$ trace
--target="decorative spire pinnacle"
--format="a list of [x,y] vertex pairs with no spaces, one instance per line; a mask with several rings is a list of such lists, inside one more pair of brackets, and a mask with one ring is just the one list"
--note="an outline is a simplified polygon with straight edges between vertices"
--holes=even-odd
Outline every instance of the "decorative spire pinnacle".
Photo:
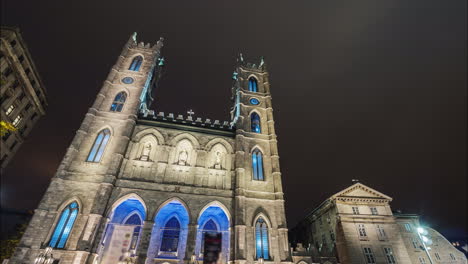
[[131,37],[134,42],[136,43],[137,41],[137,32],[135,32],[131,35],[133,36]]
[[241,63],[245,62],[244,61],[242,53],[239,53],[239,58]]
[[259,63],[259,68],[261,68],[264,64],[264,58],[265,57],[261,56],[260,65]]

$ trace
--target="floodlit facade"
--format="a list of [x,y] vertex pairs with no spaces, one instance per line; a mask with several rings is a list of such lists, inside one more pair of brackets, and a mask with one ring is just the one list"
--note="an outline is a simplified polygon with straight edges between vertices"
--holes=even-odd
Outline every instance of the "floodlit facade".
[[290,231],[291,241],[296,245],[296,249],[293,253],[293,258],[296,263],[302,261],[309,263],[337,263],[362,264],[384,263],[388,264],[405,263],[421,264],[438,263],[467,263],[466,257],[448,242],[444,237],[434,230],[420,225],[418,215],[393,214],[390,205],[392,198],[360,183],[355,184],[332,196],[315,209],[295,227]]
[[0,150],[0,170],[6,167],[27,137],[38,120],[44,115],[47,104],[46,97],[46,91],[26,45],[18,29],[16,28],[2,26],[0,32],[0,69],[1,75],[0,96],[1,100],[0,111],[0,120],[11,124],[17,129],[2,136]]
[[213,231],[222,233],[222,250],[219,263],[255,263],[263,259],[265,263],[285,263],[290,261],[282,185],[268,74],[262,59],[258,65],[247,63],[240,57],[233,76],[232,91],[233,104],[230,121],[223,122],[195,117],[191,112],[186,116],[148,111],[164,62],[161,52],[163,44],[162,39],[154,45],[136,42],[136,33],[127,42],[84,119],[35,213],[10,263],[32,263],[49,248],[55,261],[61,263],[187,263],[191,261],[203,262],[203,238],[205,232]]

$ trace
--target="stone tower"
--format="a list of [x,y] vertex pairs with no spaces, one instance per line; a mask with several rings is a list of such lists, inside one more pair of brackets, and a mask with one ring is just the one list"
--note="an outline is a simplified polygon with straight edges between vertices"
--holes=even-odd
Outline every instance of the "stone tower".
[[256,232],[255,225],[260,216],[264,219],[270,229],[271,242],[269,256],[262,256],[266,259],[280,262],[289,260],[289,249],[283,196],[277,142],[274,125],[272,102],[268,72],[262,58],[258,66],[254,64],[245,62],[241,54],[238,60],[238,65],[233,75],[234,82],[233,91],[234,106],[231,112],[232,122],[236,129],[235,137],[236,145],[236,164],[235,173],[236,177],[235,190],[235,213],[236,251],[235,258],[241,263],[245,261],[250,264],[259,257],[257,253],[259,245],[255,238]]
[[231,122],[206,119],[161,112],[157,113],[148,109],[152,101],[152,92],[157,84],[164,62],[161,56],[162,39],[154,45],[138,43],[134,34],[128,41],[84,119],[34,215],[12,259],[11,263],[31,263],[46,251],[56,262],[68,264],[155,263],[184,263],[203,262],[204,237],[207,232],[221,233],[222,248],[219,263],[257,263],[263,259],[266,263],[284,263],[290,261],[278,152],[272,110],[268,74],[262,59],[258,66],[239,60],[233,76],[233,105]]

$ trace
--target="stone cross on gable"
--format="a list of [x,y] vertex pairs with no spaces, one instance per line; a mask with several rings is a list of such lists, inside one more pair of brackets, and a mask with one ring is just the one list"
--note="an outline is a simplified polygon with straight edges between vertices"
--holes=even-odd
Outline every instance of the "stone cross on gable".
[[190,119],[194,113],[191,108],[188,112],[187,110],[187,114],[189,115]]

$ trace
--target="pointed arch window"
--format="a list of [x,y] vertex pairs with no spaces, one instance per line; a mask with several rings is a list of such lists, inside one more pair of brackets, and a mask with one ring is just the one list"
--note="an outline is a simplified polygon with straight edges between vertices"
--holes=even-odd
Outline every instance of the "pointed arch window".
[[168,252],[177,252],[178,245],[180,233],[180,224],[176,217],[172,217],[166,224],[163,230],[163,233],[161,245],[161,251]]
[[143,60],[142,56],[135,56],[137,57],[133,58],[132,63],[130,65],[129,70],[134,71],[139,71],[140,68]]
[[111,134],[109,129],[104,129],[98,134],[92,147],[87,159],[88,162],[99,162],[101,159],[105,148],[109,140]]
[[257,133],[261,133],[261,127],[260,120],[261,120],[259,115],[257,113],[253,112],[251,115],[251,131]]
[[135,226],[134,229],[131,242],[130,245],[130,249],[132,249],[132,250],[136,248],[140,233],[141,227],[141,219],[139,215],[135,213],[126,220],[124,224],[127,225],[131,225]]
[[72,202],[63,210],[57,223],[54,231],[49,242],[49,247],[63,249],[65,245],[73,227],[75,221],[78,214],[79,208],[77,202]]
[[259,217],[255,225],[255,229],[256,249],[256,257],[257,259],[262,258],[266,260],[270,259],[269,258],[269,246],[268,229],[267,225],[265,221],[262,217]]
[[251,77],[249,79],[249,91],[254,92],[258,92],[258,83],[256,79],[257,78]]
[[218,232],[218,228],[214,221],[211,219],[208,221],[207,221],[203,227],[203,231],[201,241],[201,251],[203,254],[204,250],[205,234],[208,232]]
[[254,180],[258,180],[262,181],[264,180],[263,165],[263,160],[262,153],[260,150],[256,149],[252,152],[252,162],[253,178]]
[[128,95],[124,92],[121,92],[116,95],[112,104],[110,108],[110,111],[117,112],[121,112],[125,103],[127,96]]

